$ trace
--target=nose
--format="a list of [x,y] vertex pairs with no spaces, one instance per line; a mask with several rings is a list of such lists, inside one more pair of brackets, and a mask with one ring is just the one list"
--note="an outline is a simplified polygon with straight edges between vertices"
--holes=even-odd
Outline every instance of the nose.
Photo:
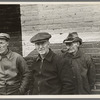
[[67,46],[66,46],[67,50],[71,47]]
[[40,44],[39,47],[40,48],[44,47]]
[[0,49],[2,46],[3,45],[0,45]]

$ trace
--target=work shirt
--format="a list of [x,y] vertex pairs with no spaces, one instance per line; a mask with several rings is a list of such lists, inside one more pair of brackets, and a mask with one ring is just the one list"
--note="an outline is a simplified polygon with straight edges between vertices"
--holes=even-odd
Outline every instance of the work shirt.
[[10,95],[8,94],[13,95],[17,95],[24,94],[26,91],[28,87],[27,84],[28,86],[29,75],[29,71],[25,61],[22,56],[17,53],[13,52],[10,50],[9,50],[6,55],[0,56],[0,95]]
[[50,49],[49,52],[44,59],[41,59],[40,55],[36,56],[38,57],[33,58],[33,66],[32,64],[33,70],[33,76],[32,74],[33,78],[33,86],[31,94],[40,94],[44,95],[49,94],[47,95],[51,94],[53,95],[56,94],[74,94],[74,90],[75,88],[73,82],[74,84],[73,79],[73,74],[68,62],[69,61],[64,62],[61,60],[63,59],[58,56]]

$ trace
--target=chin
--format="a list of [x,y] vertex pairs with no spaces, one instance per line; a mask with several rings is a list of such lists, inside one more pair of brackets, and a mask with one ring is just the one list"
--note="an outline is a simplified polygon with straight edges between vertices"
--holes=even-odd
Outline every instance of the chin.
[[70,53],[75,53],[72,51],[67,51]]
[[0,54],[3,54],[5,52],[0,52]]
[[44,52],[39,52],[39,54],[44,55],[46,53]]

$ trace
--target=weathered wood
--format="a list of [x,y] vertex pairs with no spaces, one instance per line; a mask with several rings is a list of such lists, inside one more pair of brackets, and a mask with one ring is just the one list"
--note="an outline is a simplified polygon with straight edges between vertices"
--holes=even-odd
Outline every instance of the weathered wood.
[[[61,53],[61,50],[66,50],[66,47],[63,43],[62,45],[63,40],[67,37],[68,33],[75,31],[78,32],[80,38],[82,38],[83,42],[83,43],[81,46],[81,48],[85,54],[90,55],[91,55],[92,58],[96,68],[96,82],[99,82],[100,82],[100,26],[100,4],[91,4],[93,5],[85,4],[58,4],[60,5],[52,4],[31,4],[29,5],[22,5],[20,6],[21,14],[21,23],[22,29],[23,43],[23,52],[24,56],[32,57],[37,55],[37,54],[36,50],[32,51],[33,49],[31,43],[29,43],[29,38],[30,38],[34,35],[40,31],[44,31],[48,32],[52,35],[52,39],[50,40],[51,44],[50,46],[54,52],[58,54]],[[100,94],[99,85],[96,85],[96,89],[92,90],[93,94]],[[28,59],[27,57],[28,64],[31,69],[30,63],[31,64],[32,59]],[[31,50],[32,52],[30,53]]]

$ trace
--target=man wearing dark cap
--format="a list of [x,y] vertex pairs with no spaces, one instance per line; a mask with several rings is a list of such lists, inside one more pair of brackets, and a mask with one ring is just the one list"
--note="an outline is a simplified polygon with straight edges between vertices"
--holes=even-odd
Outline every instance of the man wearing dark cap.
[[9,44],[10,37],[9,34],[4,33],[0,33],[0,95],[20,95],[24,94],[27,90],[28,88],[29,72],[28,68],[25,61],[22,56],[17,53],[13,52],[8,48]]
[[71,60],[72,69],[74,74],[74,76],[76,87],[76,94],[91,94],[91,89],[93,88],[95,81],[95,67],[91,58],[91,57],[83,53],[81,49],[80,51],[80,48],[79,48],[82,43],[82,39],[78,37],[78,36],[77,32],[71,32],[73,33],[69,33],[68,37],[64,40],[64,42],[66,45],[66,49],[67,49],[63,56],[63,57]]
[[33,43],[35,43],[35,47],[37,51],[40,54],[37,57],[33,58],[33,76],[32,74],[33,78],[33,88],[31,94],[35,95],[37,94],[44,95],[48,94],[49,95],[53,94],[51,95],[58,94],[74,94],[75,87],[74,86],[73,81],[73,77],[72,73],[73,75],[71,68],[70,69],[68,61],[64,62],[63,62],[61,58],[52,51],[49,46],[50,44],[49,40],[51,37],[51,35],[49,33],[45,32],[41,32],[32,37],[30,41]]

